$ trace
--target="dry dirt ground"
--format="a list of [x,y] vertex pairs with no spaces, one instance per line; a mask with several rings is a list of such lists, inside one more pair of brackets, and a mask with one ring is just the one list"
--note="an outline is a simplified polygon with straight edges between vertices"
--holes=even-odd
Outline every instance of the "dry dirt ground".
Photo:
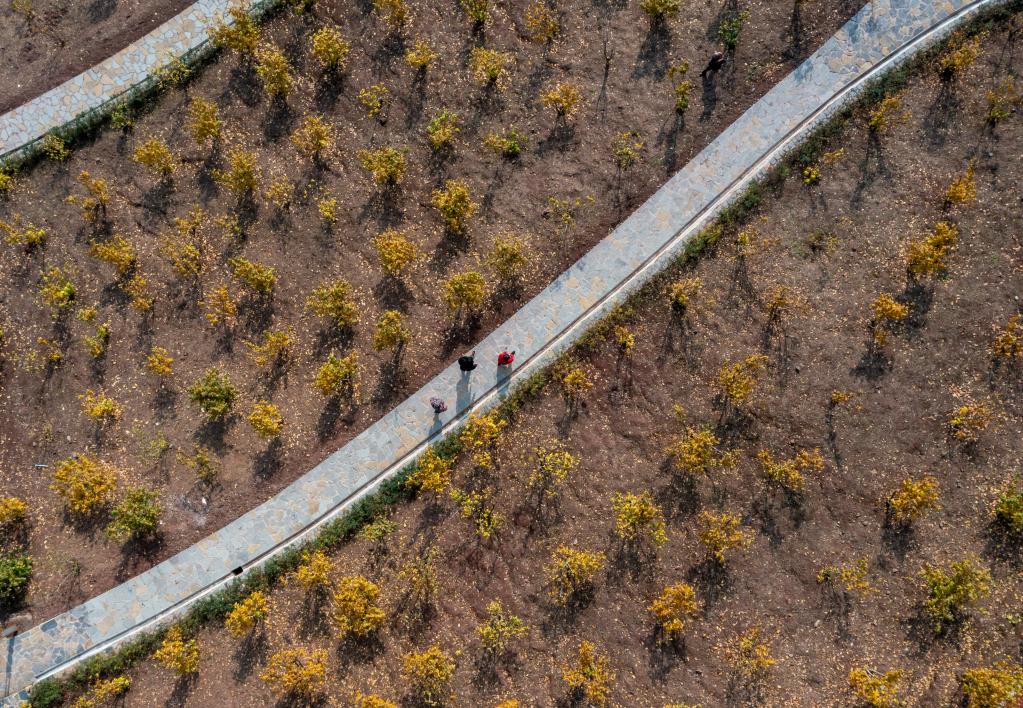
[[0,74],[5,78],[0,84],[0,115],[60,84],[110,56],[188,7],[187,0],[91,0],[87,2],[73,2],[69,0],[28,0],[23,2],[8,2],[0,6]]
[[[608,341],[578,359],[596,383],[573,417],[554,383],[518,413],[498,449],[496,470],[480,474],[461,459],[454,481],[460,487],[489,487],[506,524],[493,542],[479,543],[450,501],[419,498],[394,510],[395,531],[379,548],[362,539],[344,546],[334,557],[336,575],[364,574],[381,585],[389,620],[372,642],[338,645],[327,619],[309,614],[294,582],[272,593],[268,626],[244,644],[219,627],[200,631],[201,669],[193,681],[180,681],[152,661],[133,670],[126,705],[218,705],[228,695],[235,706],[269,705],[276,699],[258,676],[269,653],[297,644],[329,651],[325,705],[343,705],[358,690],[396,701],[409,698],[400,671],[402,653],[436,643],[458,657],[451,705],[489,706],[511,697],[529,706],[570,704],[560,670],[584,638],[607,654],[616,679],[610,701],[616,705],[854,705],[847,678],[850,667],[904,671],[899,694],[911,706],[959,706],[958,675],[967,668],[1023,658],[1019,614],[1023,584],[1018,544],[1005,546],[991,530],[992,503],[1023,470],[1023,373],[991,365],[994,330],[1022,310],[1023,244],[1020,239],[1023,130],[1017,112],[994,128],[986,125],[986,91],[1023,68],[1013,34],[1003,29],[987,36],[982,57],[956,84],[943,84],[929,64],[909,80],[902,99],[908,121],[879,138],[867,130],[863,111],[853,116],[826,149],[842,152],[812,188],[797,173],[766,188],[762,205],[746,225],[756,230],[749,255],[738,258],[734,231],[727,232],[713,252],[665,278],[698,277],[704,286],[687,325],[681,326],[657,292],[624,321],[637,340],[629,357]],[[922,615],[921,567],[957,560],[970,553],[993,575],[991,590],[953,631],[938,637]],[[605,552],[609,561],[590,600],[568,615],[554,611],[546,599],[543,566],[558,545]],[[666,448],[687,424],[714,426],[741,454],[737,467],[687,484],[675,478]],[[631,556],[615,536],[610,497],[619,491],[650,491],[667,517],[668,541],[656,555]],[[558,496],[557,513],[538,521],[526,490],[535,446],[559,439],[582,463]],[[678,646],[657,645],[647,607],[664,585],[683,579],[695,585],[702,609]],[[755,353],[766,354],[770,362],[739,425],[723,425],[713,382],[721,365]],[[905,249],[942,219],[958,226],[959,238],[944,277],[907,286]],[[753,536],[752,546],[715,570],[696,539],[697,515],[704,510],[733,510]],[[903,479],[928,474],[938,479],[942,507],[900,533],[886,522],[885,501]],[[494,598],[529,624],[530,632],[496,668],[482,664],[476,628]],[[763,449],[782,459],[816,447],[826,462],[800,495],[785,495],[765,484],[755,454]],[[401,609],[401,566],[436,546],[441,582],[432,610],[423,618]],[[721,648],[750,627],[760,627],[777,662],[759,686],[745,685],[724,660]],[[869,307],[879,293],[890,293],[911,310],[905,323],[893,331],[883,356],[867,359]],[[822,566],[865,559],[872,592],[842,602],[815,579]],[[949,413],[967,400],[985,403],[995,415],[972,451],[950,438]],[[943,206],[943,190],[973,162],[978,201],[950,211]],[[789,287],[800,303],[773,325],[764,309],[776,287]],[[830,406],[833,390],[852,396]]]
[[[560,2],[562,34],[548,49],[524,38],[524,3],[499,4],[480,35],[453,3],[416,3],[406,40],[394,37],[368,4],[320,2],[306,15],[283,10],[264,30],[287,54],[295,70],[296,86],[285,102],[270,102],[250,64],[229,53],[159,99],[129,132],[103,130],[63,163],[43,162],[19,177],[10,198],[0,200],[0,221],[41,226],[50,237],[34,254],[6,245],[0,254],[0,321],[7,333],[0,384],[0,468],[4,469],[3,493],[27,499],[32,523],[28,547],[37,564],[27,606],[39,622],[163,560],[271,496],[382,414],[542,288],[828,36],[856,9],[847,3],[821,1],[794,7],[788,3],[752,4],[734,56],[716,79],[701,86],[697,72],[712,51],[723,9],[707,4],[654,28],[636,5]],[[103,519],[86,529],[69,524],[49,487],[55,463],[87,451],[119,467],[125,486],[142,484],[161,491],[164,515],[158,543],[123,549],[100,534]],[[440,293],[443,278],[480,265],[500,232],[525,239],[530,263],[517,290],[496,294],[475,327],[453,332]],[[64,198],[85,193],[77,179],[83,169],[110,184],[109,231],[133,242],[155,306],[145,317],[132,310],[112,268],[89,256],[90,241],[103,239]],[[218,285],[243,293],[227,269],[233,255],[275,267],[277,283],[270,301],[242,300],[237,324],[229,331],[208,326],[199,303]],[[294,184],[291,210],[281,212],[261,196],[239,215],[235,199],[211,177],[236,146],[256,152],[263,190],[273,178],[285,176]],[[196,287],[183,288],[160,251],[175,222],[198,206],[207,214],[198,239],[205,249],[205,271]],[[363,370],[359,404],[332,411],[310,382],[329,351],[357,352]],[[306,297],[319,283],[338,276],[353,284],[361,318],[352,335],[343,339],[305,309]],[[211,365],[223,369],[241,391],[234,415],[221,430],[204,424],[186,389]],[[429,196],[446,178],[464,179],[480,207],[463,238],[446,236]],[[385,279],[370,240],[388,225],[405,230],[423,254],[418,266],[403,283]],[[467,77],[467,54],[474,41],[514,54],[506,91],[487,94]],[[398,189],[384,196],[357,162],[358,151],[386,145],[408,150],[408,174]],[[320,169],[299,158],[288,136],[308,113],[328,119],[337,142]],[[413,334],[398,370],[372,347],[374,321],[387,308],[401,309]],[[332,23],[353,46],[345,73],[326,78],[307,52],[313,31]],[[270,377],[250,362],[246,342],[259,342],[265,328],[294,331],[296,345],[289,365]],[[217,102],[226,134],[219,149],[197,148],[186,126],[186,108],[195,96]],[[77,290],[74,307],[57,323],[39,300],[40,275],[55,265],[70,274]],[[133,148],[152,135],[165,139],[181,163],[171,180],[159,180],[132,160]],[[554,119],[538,98],[554,82],[576,82],[584,103],[567,128],[553,129]],[[437,160],[424,139],[425,125],[444,107],[460,115],[462,124],[452,156]],[[284,444],[267,446],[244,419],[260,397],[273,401],[285,417]],[[101,432],[82,412],[79,397],[89,388],[114,398],[124,411],[118,423]],[[194,472],[176,462],[177,453],[191,454],[196,443],[211,449],[223,472],[213,489],[196,483]],[[502,162],[480,145],[485,134],[511,126],[526,137],[521,158]],[[673,88],[665,67],[685,59],[692,61],[692,103],[682,120],[675,114]],[[417,81],[402,57],[415,36],[428,40],[440,55],[437,65]],[[635,164],[619,176],[610,149],[614,137],[630,130],[644,145]],[[162,389],[142,367],[152,346],[164,347],[174,359],[174,382]],[[378,82],[391,92],[381,118],[369,117],[357,98],[361,90]],[[551,197],[581,201],[570,229],[548,210]],[[109,347],[94,360],[83,342],[102,322],[110,325]],[[336,197],[338,222],[325,229],[315,202]],[[59,366],[45,366],[40,338],[55,342],[64,355]],[[233,213],[245,224],[241,237],[217,222]],[[77,310],[95,307],[93,322],[76,320]]]

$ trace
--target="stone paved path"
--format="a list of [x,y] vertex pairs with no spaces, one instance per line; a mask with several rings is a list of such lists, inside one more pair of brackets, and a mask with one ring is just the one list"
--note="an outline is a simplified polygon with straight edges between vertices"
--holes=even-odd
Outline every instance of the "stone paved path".
[[169,60],[201,50],[208,40],[208,30],[219,17],[225,16],[230,5],[248,8],[265,4],[264,0],[199,0],[190,7],[106,60],[32,100],[0,116],[0,163],[17,156],[25,149],[54,129],[63,127],[78,118],[143,85],[156,70],[167,64]]
[[[689,238],[808,131],[850,99],[870,77],[921,48],[983,8],[1001,0],[873,0],[823,46],[753,106],[601,242],[476,347],[480,366],[467,381],[453,364],[368,429],[273,498],[188,549],[119,586],[12,639],[0,656],[0,670],[6,674],[6,696],[20,691],[39,679],[68,668],[76,661],[176,615],[195,600],[231,581],[233,568],[248,569],[289,544],[299,542],[410,461],[427,446],[454,428],[471,411],[481,411],[498,402],[510,385],[549,363],[589,326],[680,252]],[[506,347],[517,350],[517,368],[510,373],[496,368],[496,354]],[[435,419],[427,399],[436,394],[450,402],[447,413]],[[16,705],[17,696],[10,696],[4,705]]]

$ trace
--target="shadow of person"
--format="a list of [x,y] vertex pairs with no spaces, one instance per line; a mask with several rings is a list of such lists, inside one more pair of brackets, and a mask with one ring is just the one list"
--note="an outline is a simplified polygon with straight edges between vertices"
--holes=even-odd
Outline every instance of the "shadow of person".
[[699,119],[701,123],[709,120],[716,106],[717,101],[715,77],[715,72],[709,72],[701,77],[702,99],[703,110]]
[[456,387],[456,413],[459,413],[467,408],[472,403],[472,390],[469,372],[463,372]]

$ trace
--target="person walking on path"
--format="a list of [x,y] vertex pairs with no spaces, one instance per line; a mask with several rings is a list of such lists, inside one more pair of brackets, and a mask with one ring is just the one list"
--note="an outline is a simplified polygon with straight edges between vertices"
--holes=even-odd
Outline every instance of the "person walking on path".
[[515,352],[514,350],[510,352],[506,351],[502,351],[498,356],[497,363],[499,367],[506,367],[510,366],[514,362]]
[[459,357],[458,362],[459,368],[463,375],[467,375],[477,367],[477,365],[474,361],[475,350],[469,353],[469,354]]
[[443,399],[436,397],[431,397],[429,400],[430,404],[435,411],[435,415],[439,415],[447,410],[447,406]]
[[707,65],[700,74],[701,78],[707,78],[708,74],[712,74],[711,78],[723,67],[726,61],[726,56],[724,52],[719,49],[711,57]]

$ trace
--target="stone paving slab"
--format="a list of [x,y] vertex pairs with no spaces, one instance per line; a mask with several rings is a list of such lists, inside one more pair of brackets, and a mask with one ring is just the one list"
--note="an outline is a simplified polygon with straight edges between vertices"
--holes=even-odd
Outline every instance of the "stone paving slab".
[[227,12],[230,7],[238,6],[248,10],[265,5],[265,0],[199,0],[188,8],[104,61],[30,101],[0,116],[0,161],[16,156],[51,131],[71,124],[77,119],[142,86],[158,70],[171,60],[201,49],[207,42],[209,29],[224,17],[230,22]]
[[[476,347],[480,367],[467,380],[454,364],[331,456],[269,500],[189,548],[119,586],[10,640],[6,652],[0,650],[0,669],[6,676],[5,705],[16,705],[33,682],[69,668],[76,661],[110,647],[133,634],[173,618],[195,600],[232,580],[232,568],[250,569],[282,549],[310,537],[322,523],[334,518],[474,412],[496,405],[514,380],[522,380],[565,350],[573,340],[684,249],[689,238],[816,125],[850,100],[870,77],[910,55],[984,8],[1003,0],[873,0],[825,44],[737,120],[618,227]],[[496,355],[505,348],[517,350],[518,367],[512,373],[496,367]],[[436,394],[449,402],[449,411],[435,418],[427,400]]]

